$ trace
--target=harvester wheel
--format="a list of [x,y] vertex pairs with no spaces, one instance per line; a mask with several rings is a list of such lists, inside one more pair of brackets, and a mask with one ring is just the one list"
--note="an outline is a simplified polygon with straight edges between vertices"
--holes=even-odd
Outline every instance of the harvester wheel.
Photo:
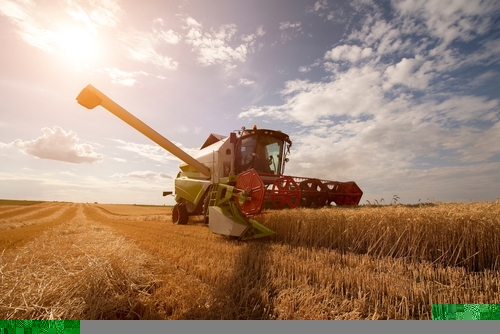
[[189,218],[186,206],[184,203],[177,203],[174,207],[172,211],[172,220],[173,224],[183,225],[187,224]]

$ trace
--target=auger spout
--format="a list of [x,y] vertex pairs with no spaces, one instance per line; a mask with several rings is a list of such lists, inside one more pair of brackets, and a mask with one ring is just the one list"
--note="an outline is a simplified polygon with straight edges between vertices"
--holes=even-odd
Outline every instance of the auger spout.
[[115,102],[90,84],[84,88],[76,98],[79,104],[89,109],[92,109],[99,105],[100,105],[119,118],[163,148],[181,160],[194,168],[202,174],[208,177],[212,176],[211,170],[205,165],[188,154],[136,117]]

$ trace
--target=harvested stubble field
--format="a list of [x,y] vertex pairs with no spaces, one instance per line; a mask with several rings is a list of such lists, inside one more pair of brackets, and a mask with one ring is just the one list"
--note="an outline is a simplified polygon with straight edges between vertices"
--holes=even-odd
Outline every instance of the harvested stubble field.
[[439,204],[416,207],[395,206],[286,210],[266,213],[256,219],[278,232],[277,236],[241,243],[211,233],[200,217],[191,217],[189,225],[172,225],[169,207],[150,207],[46,202],[27,206],[9,205],[8,209],[0,210],[0,318],[9,319],[431,319],[431,304],[436,303],[500,303],[500,203]]

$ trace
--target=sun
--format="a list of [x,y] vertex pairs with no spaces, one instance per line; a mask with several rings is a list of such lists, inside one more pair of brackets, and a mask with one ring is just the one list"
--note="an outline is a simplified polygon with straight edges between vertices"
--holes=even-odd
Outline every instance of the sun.
[[61,29],[58,35],[58,54],[79,67],[85,67],[89,65],[97,59],[99,50],[96,35],[80,27],[66,27],[68,28]]

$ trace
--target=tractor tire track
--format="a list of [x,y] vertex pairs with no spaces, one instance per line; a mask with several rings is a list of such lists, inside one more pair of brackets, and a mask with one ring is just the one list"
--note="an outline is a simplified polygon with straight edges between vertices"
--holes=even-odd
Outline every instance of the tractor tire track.
[[163,214],[141,215],[119,214],[113,213],[103,208],[96,206],[92,206],[93,211],[99,215],[105,218],[115,220],[143,221],[171,221],[171,217],[170,214]]
[[[0,319],[129,319],[163,319],[156,311],[156,307],[152,297],[158,283],[148,266],[155,262],[154,258],[149,257],[134,244],[127,241],[108,227],[87,218],[83,212],[83,205],[79,204],[70,208],[72,215],[59,220],[57,224],[39,231],[34,239],[27,243],[26,233],[23,247],[0,254],[0,271],[2,283],[0,287]],[[24,229],[40,227],[39,224]]]
[[44,211],[49,210],[55,207],[60,207],[66,204],[61,203],[43,203],[41,204],[19,207],[1,212],[0,213],[0,221],[2,221],[13,218],[25,218],[33,215],[37,215],[39,213]]
[[77,208],[74,204],[69,207],[62,206],[58,208],[58,212],[45,221],[40,223],[8,230],[2,230],[0,234],[0,251],[9,250],[13,248],[22,246],[31,241],[43,233],[58,226],[69,222],[76,216]]
[[91,206],[98,207],[103,209],[107,212],[112,214],[125,215],[132,215],[136,216],[145,215],[162,215],[166,214],[170,216],[172,207],[168,206],[144,206],[140,205],[112,204],[94,204]]
[[0,215],[3,212],[18,208],[20,207],[17,205],[1,205],[0,208]]
[[0,219],[0,230],[6,230],[24,227],[37,224],[41,224],[47,222],[54,221],[63,216],[65,212],[71,209],[75,204],[66,205],[62,204],[61,205],[53,206],[32,212],[15,216],[11,218],[5,219]]
[[155,294],[158,305],[158,311],[167,319],[222,319],[225,312],[221,310],[228,306],[226,289],[221,289],[222,282],[226,282],[231,276],[234,262],[233,251],[239,249],[239,245],[210,232],[207,226],[200,220],[192,219],[188,225],[181,226],[162,221],[140,221],[117,219],[105,217],[93,206],[84,206],[84,212],[88,219],[110,227],[115,231],[156,259],[156,264],[153,268],[159,280],[166,283],[159,286]]

